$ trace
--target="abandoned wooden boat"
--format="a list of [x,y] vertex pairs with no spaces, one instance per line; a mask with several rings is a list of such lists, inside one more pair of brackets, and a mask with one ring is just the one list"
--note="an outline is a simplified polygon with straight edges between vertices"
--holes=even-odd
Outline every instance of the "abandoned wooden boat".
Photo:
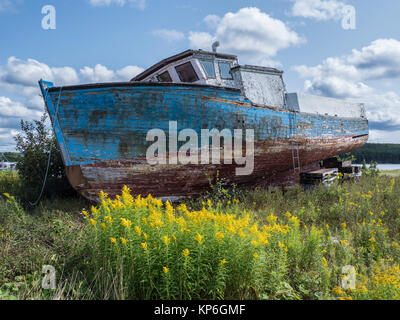
[[[89,84],[59,87],[54,87],[52,83],[41,80],[39,83],[61,151],[68,178],[72,186],[86,198],[96,199],[100,189],[112,196],[118,194],[125,184],[136,194],[164,197],[185,196],[199,193],[209,186],[209,182],[219,171],[219,177],[237,185],[276,184],[285,184],[298,181],[300,171],[318,169],[318,161],[359,148],[368,140],[368,125],[363,104],[303,94],[287,93],[282,76],[283,72],[273,68],[244,65],[238,65],[237,56],[199,50],[189,50],[157,63],[128,82]],[[200,136],[203,129],[232,130],[239,129],[254,130],[254,167],[250,174],[236,175],[234,170],[242,166],[234,162],[205,164],[201,162],[185,164],[172,161],[155,164],[149,163],[146,153],[153,142],[145,140],[150,129],[157,129],[169,133],[171,122],[176,124],[174,136],[168,135],[170,141],[181,129],[193,129],[199,136],[197,147],[201,149]],[[169,140],[165,158],[171,159],[171,145]]]

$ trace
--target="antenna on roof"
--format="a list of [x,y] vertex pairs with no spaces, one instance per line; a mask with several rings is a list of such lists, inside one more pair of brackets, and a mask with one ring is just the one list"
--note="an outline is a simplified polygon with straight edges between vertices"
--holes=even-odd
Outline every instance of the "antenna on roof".
[[215,54],[217,51],[217,47],[221,46],[220,45],[219,41],[217,41],[213,43],[212,46],[212,50]]

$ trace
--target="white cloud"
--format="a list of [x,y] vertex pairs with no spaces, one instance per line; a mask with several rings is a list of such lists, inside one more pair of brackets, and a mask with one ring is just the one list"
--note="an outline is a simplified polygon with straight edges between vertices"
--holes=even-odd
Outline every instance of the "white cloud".
[[16,130],[12,130],[0,128],[0,152],[10,152],[15,151],[15,142],[14,138],[19,132]]
[[28,118],[35,117],[35,118],[39,117],[42,113],[38,111],[30,109],[25,106],[20,102],[14,101],[7,97],[0,96],[0,117],[7,117]]
[[282,21],[274,18],[254,7],[240,9],[237,13],[228,12],[219,20],[214,17],[207,16],[205,19],[206,23],[215,22],[215,33],[211,34],[206,32],[190,32],[189,37],[190,43],[192,47],[210,50],[213,41],[218,40],[220,43],[219,51],[227,53],[234,53],[240,55],[241,59],[258,64],[267,61],[272,62],[271,58],[275,56],[279,50],[303,43],[304,41],[297,33],[293,31]]
[[152,31],[153,35],[160,37],[168,41],[169,42],[173,42],[185,39],[185,37],[184,33],[176,30],[170,29],[159,29]]
[[127,66],[123,68],[116,71],[111,70],[100,64],[98,64],[93,68],[87,66],[80,70],[80,74],[83,80],[89,82],[94,82],[98,83],[101,82],[124,81],[128,81],[145,69],[135,66]]
[[371,143],[390,143],[399,144],[400,130],[395,131],[375,130],[370,130],[369,134],[369,138],[368,142]]
[[43,112],[43,108],[41,111],[29,108],[22,103],[18,101],[14,101],[7,97],[0,96],[0,151],[14,151],[15,142],[14,138],[19,132],[19,124],[21,119],[28,120],[35,119],[39,119]]
[[[362,48],[361,50],[353,49],[350,54],[339,57],[331,57],[324,60],[321,64],[312,67],[304,66],[296,66],[295,69],[302,77],[312,79],[307,82],[308,90],[319,91],[324,94],[329,87],[331,96],[359,96],[369,92],[365,82],[371,80],[400,77],[400,41],[393,39],[377,39],[369,45]],[[351,86],[345,90],[346,86]]]
[[15,57],[10,57],[8,60],[6,65],[2,67],[0,65],[0,80],[8,84],[27,86],[37,86],[37,81],[42,78],[62,84],[74,84],[79,82],[78,76],[74,69],[70,67],[52,68],[45,64],[33,59],[22,60]]
[[221,18],[219,16],[215,15],[209,15],[204,18],[204,22],[206,23],[209,28],[216,28],[219,24],[221,22]]
[[146,7],[146,0],[90,0],[90,4],[93,6],[98,7],[107,7],[113,5],[121,6],[121,7],[128,3],[129,5],[143,9]]
[[291,11],[291,15],[296,16],[307,18],[310,18],[318,20],[332,20],[330,19],[338,20],[343,17],[343,11],[347,4],[343,1],[331,0],[293,0],[294,4]]
[[203,49],[208,51],[212,51],[211,50],[212,43],[216,40],[216,37],[212,35],[207,32],[194,32],[190,31],[189,33],[189,37],[190,45],[196,49]]
[[89,82],[107,82],[112,81],[115,76],[115,75],[114,71],[107,69],[107,67],[100,65],[102,64],[98,64],[93,68],[86,66],[82,69],[80,70],[80,74],[83,79]]
[[[305,78],[305,91],[315,94],[339,98],[356,101],[364,102],[366,106],[368,118],[375,135],[380,131],[385,132],[391,132],[400,131],[400,96],[397,89],[400,83],[400,41],[393,39],[377,39],[360,50],[354,49],[350,54],[337,57],[331,57],[324,60],[321,64],[314,66],[298,66],[294,67],[301,77]],[[383,90],[376,87],[377,83],[385,79],[390,79],[393,88]],[[380,137],[383,138],[383,133],[380,133]],[[387,133],[386,137],[390,137]],[[398,140],[400,136],[396,136]]]
[[144,71],[144,69],[140,67],[136,66],[127,66],[123,68],[116,71],[116,78],[120,81],[129,81],[134,77]]

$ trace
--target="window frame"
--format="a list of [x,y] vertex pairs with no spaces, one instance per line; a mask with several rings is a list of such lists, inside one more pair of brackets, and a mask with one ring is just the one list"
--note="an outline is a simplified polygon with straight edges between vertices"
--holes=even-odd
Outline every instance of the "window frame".
[[[165,70],[165,71],[157,75],[156,76],[158,82],[163,83],[173,82],[170,72],[167,70]],[[159,76],[160,77],[165,74],[169,74],[168,75],[170,81],[160,81],[160,80]]]
[[[223,61],[218,61],[218,65],[220,76],[222,80],[233,80],[233,76],[231,72],[232,64],[231,62]],[[229,65],[230,71],[229,69],[230,78],[223,77],[223,75],[221,69],[221,64],[225,64]]]
[[[183,83],[193,83],[200,80],[199,76],[194,67],[191,61],[187,61],[174,67],[175,70],[178,76],[180,81]],[[177,68],[184,66],[185,65],[190,65],[190,66],[196,77],[197,78],[193,81],[183,81],[181,76]]]
[[[210,59],[198,59],[203,70],[206,76],[206,79],[215,79],[217,78],[217,74],[215,66],[215,61]],[[212,63],[214,72],[214,76],[209,76],[202,62],[208,62]]]

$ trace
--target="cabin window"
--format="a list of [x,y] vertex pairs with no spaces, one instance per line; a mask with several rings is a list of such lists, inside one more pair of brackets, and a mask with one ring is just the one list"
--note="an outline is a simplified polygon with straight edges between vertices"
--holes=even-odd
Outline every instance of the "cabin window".
[[207,77],[210,78],[214,78],[216,77],[215,72],[214,62],[210,60],[200,60],[200,62],[205,72]]
[[191,63],[192,62],[189,62],[185,63],[176,67],[175,68],[177,73],[179,77],[182,82],[190,82],[188,83],[194,82],[199,80],[199,79]]
[[157,76],[158,81],[161,82],[172,82],[172,79],[168,71],[166,71]]
[[233,79],[231,72],[231,68],[230,63],[226,62],[219,62],[219,66],[221,77],[222,79],[231,80]]

